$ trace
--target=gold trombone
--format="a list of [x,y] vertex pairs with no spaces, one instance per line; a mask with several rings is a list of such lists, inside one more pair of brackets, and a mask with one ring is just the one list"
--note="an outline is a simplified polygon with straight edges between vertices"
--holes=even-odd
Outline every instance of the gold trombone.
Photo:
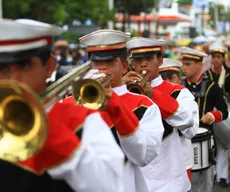
[[48,125],[45,110],[49,109],[56,102],[63,98],[66,93],[67,88],[68,89],[90,69],[92,63],[88,62],[73,70],[68,74],[63,77],[50,86],[40,95],[36,94],[31,88],[24,84],[16,81],[10,80],[4,80],[0,81],[0,158],[11,162],[15,162],[25,160],[32,156],[41,149],[46,140],[48,132]]
[[140,81],[136,80],[132,81],[132,82],[127,84],[127,89],[131,92],[139,94],[145,94],[143,87],[145,84],[149,79],[151,74],[149,73],[146,72],[148,71],[143,70],[141,75],[141,79]]

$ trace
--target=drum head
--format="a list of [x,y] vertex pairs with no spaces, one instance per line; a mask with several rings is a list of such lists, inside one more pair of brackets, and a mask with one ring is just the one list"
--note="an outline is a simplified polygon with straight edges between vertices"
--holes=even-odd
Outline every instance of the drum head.
[[199,127],[197,133],[198,134],[203,134],[208,132],[208,129]]
[[197,132],[193,139],[192,138],[192,142],[198,142],[206,140],[209,140],[211,137],[211,131],[205,128],[199,127]]

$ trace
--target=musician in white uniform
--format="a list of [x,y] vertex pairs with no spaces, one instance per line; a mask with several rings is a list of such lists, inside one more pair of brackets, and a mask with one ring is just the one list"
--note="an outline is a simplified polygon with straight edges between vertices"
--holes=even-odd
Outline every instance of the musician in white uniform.
[[[87,51],[90,56],[89,58],[92,62],[92,68],[99,71],[101,73],[112,76],[111,87],[106,86],[104,89],[108,96],[108,100],[102,110],[100,110],[102,116],[113,132],[114,136],[124,152],[127,161],[125,165],[124,178],[125,191],[130,192],[148,192],[145,180],[141,171],[141,167],[145,166],[150,163],[153,159],[156,159],[160,151],[164,129],[161,118],[160,111],[157,105],[154,103],[147,96],[131,93],[129,92],[126,85],[122,83],[122,75],[126,73],[128,67],[127,56],[127,50],[125,44],[128,39],[129,41],[129,35],[117,30],[99,30],[79,38],[81,43],[87,46]],[[74,98],[68,98],[63,101],[66,102],[70,102],[74,103]]]
[[[184,131],[178,131],[182,148],[184,159],[186,166],[187,174],[190,181],[191,181],[191,168],[193,167],[194,163],[194,156],[193,149],[192,145],[191,140],[194,136],[197,131],[198,126],[195,126],[194,129],[187,129]],[[164,80],[168,81],[174,84],[181,84],[182,78],[180,75],[180,70],[182,66],[182,63],[179,61],[171,59],[164,58],[163,60],[163,64],[159,67],[159,70],[160,74]]]
[[[123,192],[123,178],[124,156],[117,144],[108,126],[102,119],[99,113],[80,106],[61,103],[57,103],[49,109],[46,109],[48,122],[48,136],[41,150],[28,159],[12,163],[0,159],[0,179],[1,191],[6,192],[39,192],[43,191],[52,192]],[[5,80],[15,80],[28,86],[39,94],[46,89],[46,79],[49,78],[56,66],[56,60],[51,56],[52,40],[52,36],[61,34],[58,27],[37,21],[21,19],[17,20],[2,19],[0,22],[0,81]],[[17,110],[12,118],[18,118],[21,122],[25,117],[24,111]],[[1,125],[5,123],[0,121]],[[3,92],[4,93],[1,89],[1,97]],[[11,143],[6,144],[11,145]]]
[[178,129],[183,131],[194,126],[198,126],[198,121],[197,117],[198,113],[198,108],[193,96],[187,89],[180,85],[175,85],[163,80],[159,73],[159,66],[163,64],[162,49],[163,42],[158,40],[153,40],[145,38],[133,38],[126,43],[132,62],[132,66],[139,75],[144,70],[151,73],[151,82],[145,84],[146,95],[152,99],[159,107],[161,112],[165,131],[163,137],[160,153],[151,163],[142,169],[144,175],[147,182],[149,191],[152,192],[170,192],[168,191],[184,192],[189,191],[191,186],[190,182],[187,176],[185,163],[183,158],[181,146],[178,133]]

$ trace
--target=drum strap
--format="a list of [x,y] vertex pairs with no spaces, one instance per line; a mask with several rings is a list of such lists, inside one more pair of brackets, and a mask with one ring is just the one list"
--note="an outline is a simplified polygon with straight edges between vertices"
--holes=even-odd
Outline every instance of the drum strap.
[[222,68],[219,79],[218,80],[218,84],[220,88],[224,88],[223,87],[225,83],[225,77],[226,71],[223,65]]
[[199,98],[204,97],[205,97],[205,95],[208,85],[208,77],[204,76],[201,82],[201,89],[195,92],[194,96]]
[[[201,87],[200,89],[196,91],[190,90],[191,92],[194,96],[195,97],[202,98],[200,97],[205,97],[205,95],[208,85],[208,78],[207,76],[203,76],[202,79],[201,83]],[[186,78],[183,78],[182,81],[182,85],[186,87],[187,87],[186,84]]]

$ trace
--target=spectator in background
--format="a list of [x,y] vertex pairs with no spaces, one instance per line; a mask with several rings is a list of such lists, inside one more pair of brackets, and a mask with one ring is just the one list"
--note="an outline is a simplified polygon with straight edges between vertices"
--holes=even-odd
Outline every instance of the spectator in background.
[[68,72],[62,69],[58,63],[56,66],[56,68],[53,72],[51,76],[51,77],[46,80],[47,84],[47,86],[48,86],[55,82],[62,77],[68,73]]
[[53,50],[53,54],[54,56],[57,60],[58,62],[60,59],[60,53],[61,53],[60,49],[54,48]]
[[173,42],[168,42],[166,48],[165,49],[164,56],[162,57],[167,58],[173,58],[173,46],[174,48]]
[[79,52],[81,56],[82,62],[83,63],[85,63],[87,60],[86,54],[85,50],[81,49],[80,48]]
[[85,54],[84,50],[80,49],[81,50],[77,50],[72,53],[72,60],[71,64],[74,65],[80,65],[86,62],[87,61],[86,52]]
[[180,48],[179,48],[175,46],[173,49],[173,55],[172,59],[177,60],[181,59],[180,58],[181,52]]
[[58,62],[60,66],[70,65],[72,63],[67,59],[67,55],[65,51],[62,51],[60,54],[60,60]]
[[79,65],[81,60],[81,56],[79,52],[77,51],[79,50],[74,50],[72,53],[72,63],[70,64],[75,65]]

